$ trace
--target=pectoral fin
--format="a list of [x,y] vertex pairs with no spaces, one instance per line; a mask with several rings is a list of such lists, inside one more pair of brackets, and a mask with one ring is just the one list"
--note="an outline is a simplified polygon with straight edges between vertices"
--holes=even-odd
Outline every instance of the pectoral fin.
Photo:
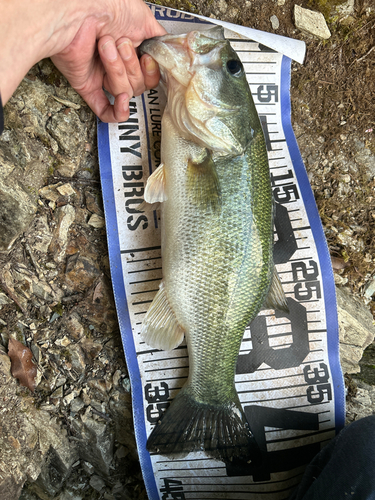
[[144,201],[138,206],[138,210],[141,211],[150,210],[150,211],[158,209],[160,205],[160,203],[167,200],[167,196],[165,190],[165,175],[164,164],[160,164],[158,168],[154,171],[148,179],[147,182],[144,195]]
[[159,349],[168,351],[173,349],[180,345],[183,340],[185,332],[178,322],[168,300],[165,290],[163,281],[143,321],[141,331],[141,335],[146,343],[150,346]]
[[165,189],[165,175],[164,164],[160,164],[158,168],[154,171],[150,177],[148,178],[145,190],[144,198],[146,202],[152,204],[158,202],[162,202],[167,200],[167,195]]
[[187,170],[187,184],[188,192],[193,202],[199,206],[216,208],[220,202],[220,187],[215,165],[210,152],[206,149],[203,153],[201,158],[195,159],[189,159]]
[[267,308],[280,310],[289,313],[289,310],[286,297],[284,292],[279,278],[275,267],[274,266],[272,280],[270,288],[269,293],[263,305],[263,307]]

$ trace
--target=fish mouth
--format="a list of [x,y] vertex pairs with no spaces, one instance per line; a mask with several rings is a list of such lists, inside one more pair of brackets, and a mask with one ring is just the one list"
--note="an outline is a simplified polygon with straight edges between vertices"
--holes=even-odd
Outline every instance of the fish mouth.
[[[162,82],[166,84],[169,72],[182,86],[187,87],[195,72],[194,67],[203,64],[212,66],[215,65],[215,61],[219,62],[218,54],[219,50],[218,41],[225,41],[223,27],[217,26],[207,31],[193,31],[189,33],[180,35],[169,34],[148,39],[143,42],[139,47],[140,55],[147,54],[154,58],[159,65]],[[200,41],[204,38],[206,40],[205,44]],[[217,50],[212,50],[215,45]]]
[[189,52],[187,49],[187,34],[183,35],[167,35],[155,37],[146,40],[140,45],[139,50],[141,55],[146,54],[150,55],[159,65],[162,83],[167,84],[168,73],[174,76],[179,83],[186,87],[193,73],[190,70],[191,60]]

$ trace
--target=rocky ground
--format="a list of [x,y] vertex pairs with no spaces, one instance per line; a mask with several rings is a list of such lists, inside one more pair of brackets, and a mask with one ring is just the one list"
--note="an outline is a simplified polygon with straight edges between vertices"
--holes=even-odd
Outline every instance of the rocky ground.
[[[111,287],[100,187],[96,140],[96,120],[91,111],[49,61],[45,59],[31,70],[5,108],[5,130],[0,140],[0,497],[5,500],[141,499],[146,498],[136,452],[132,422],[129,380],[124,360]],[[320,0],[302,1],[297,4],[324,14],[332,36],[325,40],[306,34],[296,27],[293,15],[294,2],[290,0],[166,1],[160,3],[189,11],[304,40],[308,43],[305,65],[293,64],[292,87],[293,125],[314,192],[327,237],[337,281],[342,361],[348,385],[348,422],[373,413],[375,408],[375,355],[373,322],[375,282],[375,191],[375,10],[372,0]],[[10,356],[19,369],[24,387],[10,373]],[[364,349],[369,345],[362,360],[360,373],[358,364]],[[34,364],[30,360],[25,347],[30,348]]]

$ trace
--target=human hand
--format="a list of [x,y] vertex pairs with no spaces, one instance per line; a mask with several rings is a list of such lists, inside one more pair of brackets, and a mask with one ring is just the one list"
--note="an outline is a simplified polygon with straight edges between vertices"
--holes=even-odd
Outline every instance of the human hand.
[[[131,4],[126,2],[127,10],[124,8],[125,2],[116,2],[112,12],[113,18],[105,23],[95,17],[90,17],[85,20],[71,43],[65,48],[52,56],[52,61],[68,80],[72,86],[83,98],[98,117],[105,122],[117,122],[126,121],[129,116],[129,99],[134,95],[139,95],[147,89],[155,87],[158,83],[160,75],[156,62],[149,56],[145,55],[139,60],[135,49],[144,39],[167,33],[157,22],[148,7],[140,0],[131,0]],[[114,105],[110,104],[104,92],[103,87],[115,97]]]
[[[43,58],[50,57],[69,82],[86,101],[93,111],[105,122],[125,121],[129,115],[127,108],[129,98],[157,85],[159,78],[158,67],[145,55],[138,61],[135,49],[144,39],[164,34],[165,30],[156,21],[151,11],[142,0],[51,0],[0,0],[1,23],[0,38],[0,86],[2,102],[5,104],[29,69]],[[115,96],[115,104],[111,106],[103,90],[103,86]]]

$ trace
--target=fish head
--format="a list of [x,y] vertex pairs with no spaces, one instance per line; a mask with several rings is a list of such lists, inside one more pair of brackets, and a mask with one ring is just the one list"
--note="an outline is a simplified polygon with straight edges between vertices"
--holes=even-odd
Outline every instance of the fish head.
[[222,154],[239,155],[243,153],[256,134],[262,130],[242,64],[238,56],[224,36],[224,29],[218,26],[205,31],[195,31],[182,35],[165,35],[144,41],[139,50],[150,55],[158,62],[161,73],[161,82],[167,93],[169,115],[181,136],[211,150]]

